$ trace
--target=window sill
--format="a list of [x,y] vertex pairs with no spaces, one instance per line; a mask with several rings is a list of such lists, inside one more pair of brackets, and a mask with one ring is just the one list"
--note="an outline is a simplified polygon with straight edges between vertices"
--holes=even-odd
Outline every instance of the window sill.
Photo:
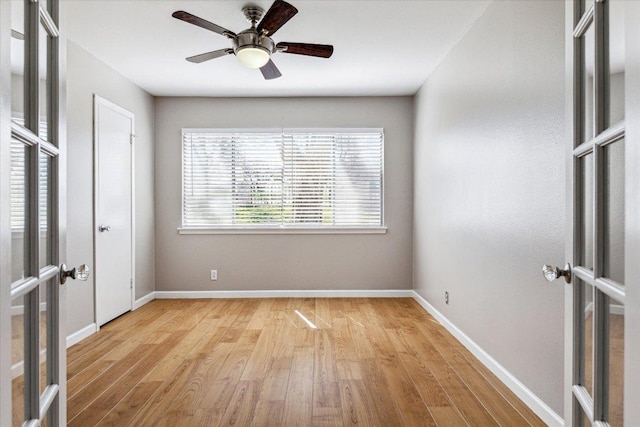
[[194,227],[184,228],[178,228],[178,233],[185,235],[197,235],[216,234],[229,235],[252,234],[299,234],[365,234],[386,234],[387,229],[384,225],[379,227],[344,227],[322,228],[268,227],[245,227],[235,228],[231,227],[227,228],[198,228]]

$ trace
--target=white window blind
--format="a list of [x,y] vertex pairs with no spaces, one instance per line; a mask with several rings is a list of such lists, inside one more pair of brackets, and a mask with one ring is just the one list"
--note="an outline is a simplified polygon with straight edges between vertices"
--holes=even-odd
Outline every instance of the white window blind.
[[328,129],[316,130],[292,129],[257,131],[184,129],[183,134],[183,228],[222,228],[267,227],[291,228],[382,227],[383,185],[383,129]]
[[[26,174],[26,158],[27,146],[15,138],[11,138],[11,150],[10,195],[11,215],[10,219],[12,232],[23,232],[25,228],[26,208],[27,179]],[[39,164],[39,194],[40,228],[43,231],[48,229],[48,195],[49,169],[50,163],[49,159],[46,155],[41,153]],[[40,134],[43,139],[46,139],[46,123],[40,123]],[[23,126],[23,120],[14,118],[12,119],[19,124]]]

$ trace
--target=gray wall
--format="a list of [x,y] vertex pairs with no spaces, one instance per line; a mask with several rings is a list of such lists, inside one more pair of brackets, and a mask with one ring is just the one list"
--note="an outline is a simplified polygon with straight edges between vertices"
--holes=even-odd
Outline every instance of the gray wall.
[[[75,44],[68,42],[68,63],[67,88],[68,104],[67,108],[68,124],[68,180],[67,193],[68,205],[67,264],[74,266],[86,262],[93,272],[93,155],[93,95],[96,94],[113,102],[135,114],[137,135],[135,151],[136,221],[136,299],[155,290],[154,227],[154,102],[153,97]],[[94,322],[94,282],[92,274],[87,282],[68,281],[68,331],[72,333]]]
[[[541,267],[545,262],[563,266],[565,205],[564,182],[564,3],[530,1],[498,2],[492,4],[421,88],[415,100],[414,195],[414,286],[418,292],[560,415],[563,409],[563,288],[561,283],[548,284],[542,277]],[[444,291],[450,292],[450,305],[444,305]]]
[[[157,98],[156,103],[156,290],[161,291],[218,290],[361,289],[411,289],[412,282],[412,97],[390,98],[265,98],[255,99]],[[388,233],[380,235],[179,235],[177,230],[181,225],[181,130],[185,127],[220,127],[231,128],[256,127],[385,127],[385,215]],[[218,282],[209,281],[210,269],[218,269]]]

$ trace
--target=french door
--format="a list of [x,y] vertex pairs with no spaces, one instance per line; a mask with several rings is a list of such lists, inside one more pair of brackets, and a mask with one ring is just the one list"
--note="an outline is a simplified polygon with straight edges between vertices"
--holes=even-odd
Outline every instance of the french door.
[[[624,0],[572,0],[567,3],[567,67],[568,97],[571,125],[567,170],[568,186],[568,228],[567,259],[574,267],[565,276],[573,281],[566,287],[565,358],[565,425],[577,426],[636,425],[640,422],[638,404],[640,383],[638,350],[640,346],[638,322],[640,273],[639,268],[639,174],[638,106],[640,78],[637,65],[640,48],[632,46],[640,42],[637,31],[628,25],[638,27],[638,3]],[[628,36],[635,33],[635,40]]]
[[65,48],[60,36],[60,19],[62,15],[58,0],[15,0],[0,2],[2,59],[2,104],[0,114],[2,154],[0,162],[1,205],[0,209],[2,242],[0,288],[2,304],[0,323],[1,348],[0,359],[0,426],[64,425],[66,421],[66,380],[64,288],[60,286],[61,269],[59,265],[61,257],[65,253],[64,242],[65,166],[62,161],[64,152],[64,69],[61,52]]

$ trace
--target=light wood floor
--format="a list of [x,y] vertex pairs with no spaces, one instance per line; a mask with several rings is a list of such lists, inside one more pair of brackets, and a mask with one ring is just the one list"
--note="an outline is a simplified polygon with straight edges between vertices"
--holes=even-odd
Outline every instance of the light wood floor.
[[113,425],[118,426],[215,426],[219,425],[326,426],[424,426],[435,425],[508,426],[545,425],[528,408],[420,307],[411,299],[232,299],[226,300],[157,300],[104,326],[100,332],[70,348],[68,354],[68,419],[71,426]]

